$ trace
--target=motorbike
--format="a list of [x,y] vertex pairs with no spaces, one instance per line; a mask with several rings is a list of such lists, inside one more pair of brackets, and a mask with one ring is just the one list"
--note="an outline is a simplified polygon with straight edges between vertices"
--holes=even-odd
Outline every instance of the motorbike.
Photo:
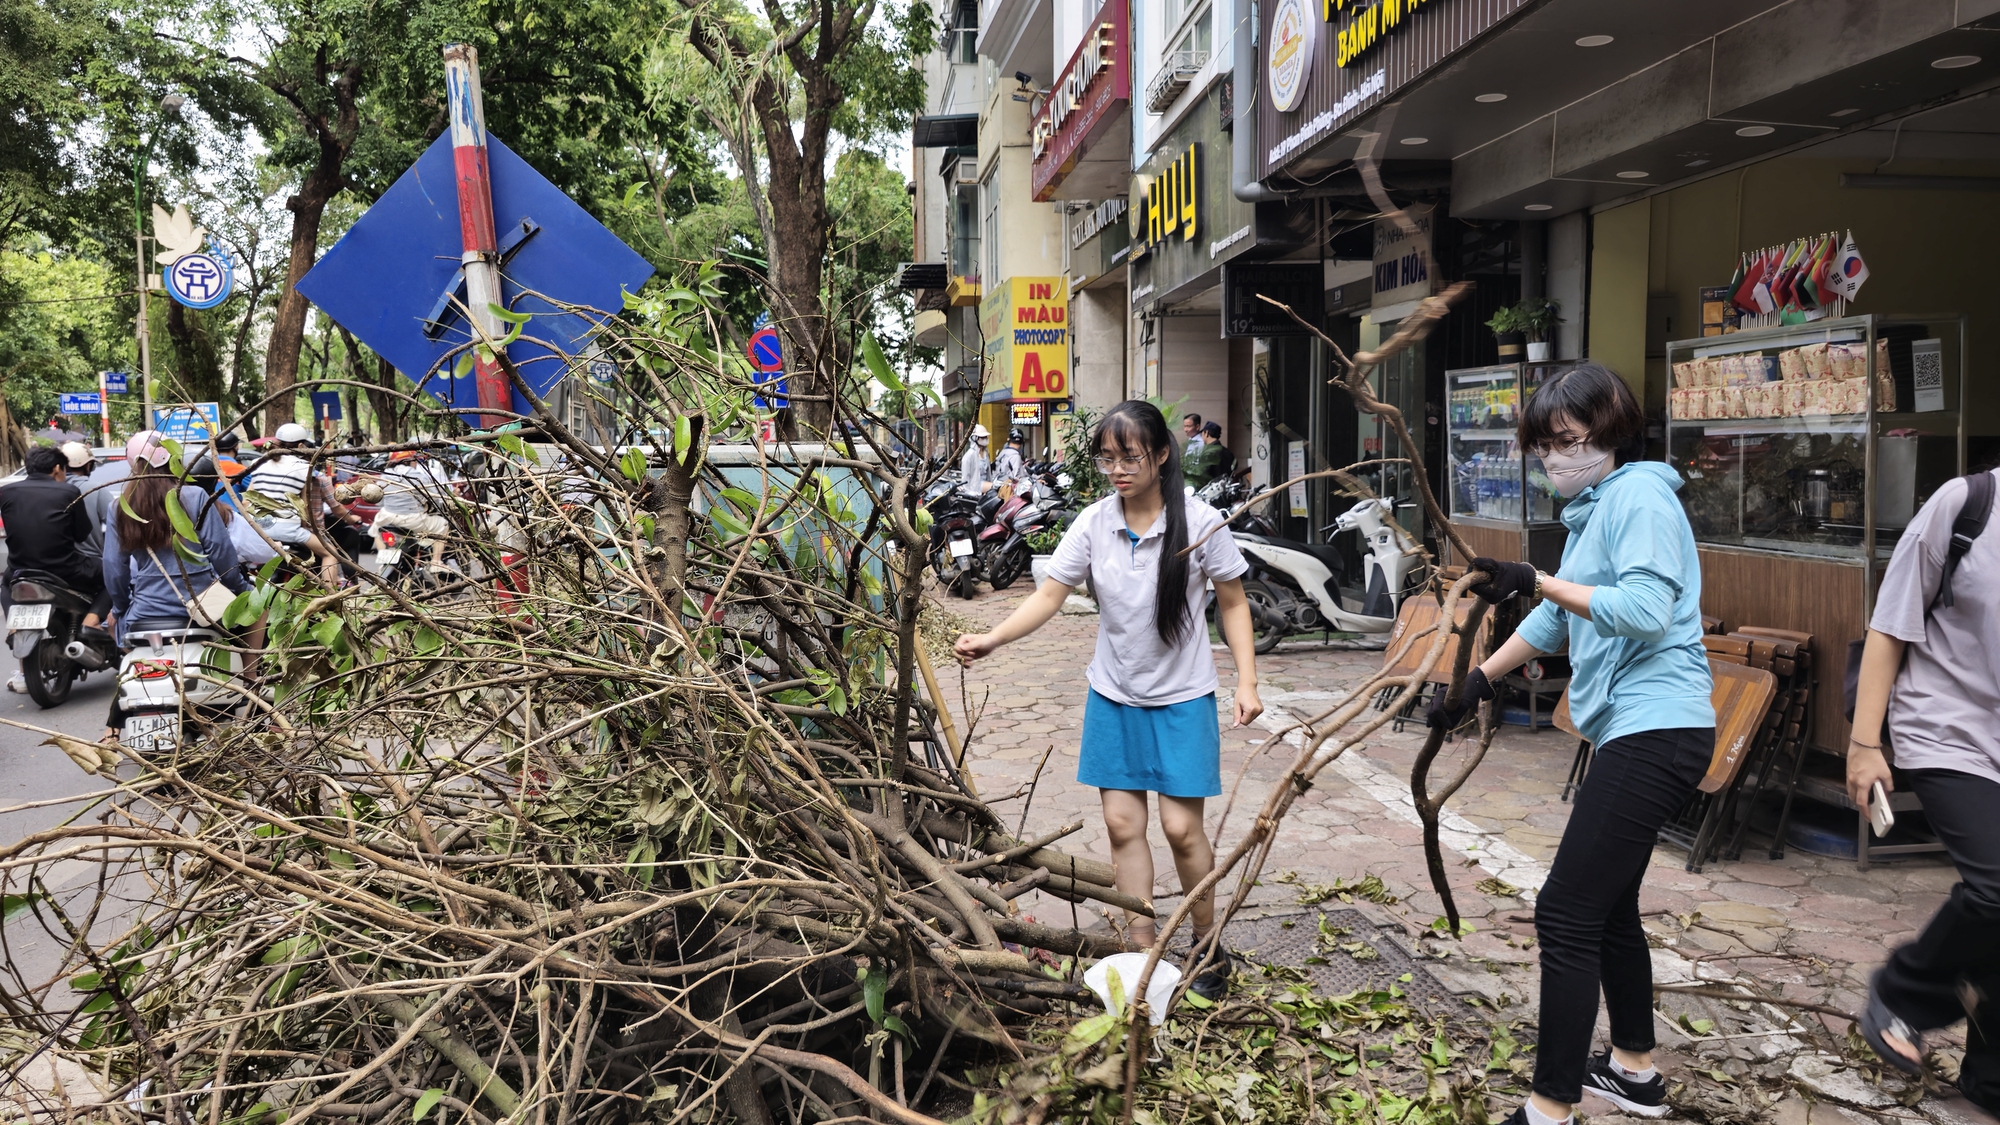
[[1066,488],[1073,482],[1067,473],[1059,473],[1051,463],[1038,463],[1027,467],[1027,478],[1019,484],[1012,498],[999,505],[980,535],[981,565],[994,589],[1005,589],[1030,569],[1033,553],[1028,537],[1044,531],[1064,529],[1073,517]]
[[1242,584],[1254,618],[1256,652],[1268,652],[1287,636],[1312,632],[1390,633],[1394,626],[1409,574],[1418,562],[1408,551],[1408,534],[1394,520],[1394,501],[1384,498],[1359,501],[1326,530],[1336,533],[1354,531],[1361,534],[1366,551],[1364,593],[1359,611],[1348,608],[1340,592],[1346,564],[1336,547],[1252,534],[1236,534],[1237,545],[1254,569]]
[[74,682],[92,672],[110,667],[119,658],[115,641],[106,629],[83,629],[82,621],[89,611],[91,598],[67,587],[62,579],[46,572],[24,570],[17,573],[9,590],[12,602],[7,615],[8,644],[20,662],[29,696],[44,710],[66,702]]
[[190,622],[185,617],[135,620],[125,630],[130,648],[119,665],[119,698],[125,721],[120,733],[121,744],[139,753],[169,752],[182,742],[188,722],[217,722],[238,716],[248,705],[243,694],[229,683],[242,673],[242,655],[225,646],[222,631]]
[[931,517],[929,553],[932,568],[949,590],[968,600],[974,596],[980,572],[980,562],[977,549],[981,501],[961,492],[954,474],[948,474],[932,488],[925,505]]
[[1243,469],[1236,476],[1210,482],[1195,494],[1197,498],[1208,504],[1230,520],[1230,526],[1234,534],[1251,534],[1273,539],[1279,538],[1275,523],[1260,510],[1238,515],[1257,491],[1247,483],[1248,469]]

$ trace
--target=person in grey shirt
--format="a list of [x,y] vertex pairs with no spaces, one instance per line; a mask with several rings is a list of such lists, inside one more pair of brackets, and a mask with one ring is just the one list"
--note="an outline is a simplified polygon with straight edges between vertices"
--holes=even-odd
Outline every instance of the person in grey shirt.
[[1003,483],[1019,481],[1025,476],[1022,448],[1025,439],[1022,431],[1017,428],[1010,430],[1007,444],[994,459],[992,469],[992,477],[996,482]]
[[982,424],[975,424],[960,464],[960,491],[976,499],[989,490],[987,449],[990,433]]
[[[1917,795],[1930,828],[1955,864],[1962,879],[1916,939],[1896,948],[1873,978],[1859,1028],[1880,1057],[1908,1073],[1922,1073],[1922,1032],[1969,1019],[1959,1084],[1967,1099],[1990,1113],[2000,1114],[2000,722],[2000,545],[1992,507],[1982,533],[1972,539],[1951,574],[1946,569],[1957,522],[1972,490],[1969,476],[1942,485],[1905,530],[1883,576],[1857,682],[1853,732],[1847,751],[1848,795],[1858,808],[1867,808],[1872,786],[1905,787]],[[1992,490],[2000,493],[2000,479],[1988,472]],[[1893,743],[1894,773],[1884,752]]]
[[101,557],[106,524],[116,506],[123,483],[129,476],[129,465],[123,460],[97,462],[91,449],[80,442],[69,442],[60,447],[67,461],[71,482],[79,488],[92,529],[90,537],[82,548],[86,553]]

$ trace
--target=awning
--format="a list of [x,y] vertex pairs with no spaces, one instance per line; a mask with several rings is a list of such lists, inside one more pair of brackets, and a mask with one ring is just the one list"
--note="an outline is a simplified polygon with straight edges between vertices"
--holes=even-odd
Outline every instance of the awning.
[[913,127],[912,146],[916,148],[938,148],[975,145],[977,141],[978,114],[923,115],[916,118]]

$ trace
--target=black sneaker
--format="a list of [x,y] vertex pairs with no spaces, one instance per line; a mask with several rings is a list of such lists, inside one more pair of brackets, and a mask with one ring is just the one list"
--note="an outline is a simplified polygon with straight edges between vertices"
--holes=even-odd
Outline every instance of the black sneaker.
[[1236,955],[1225,947],[1218,946],[1207,962],[1207,967],[1198,973],[1189,984],[1189,991],[1212,1003],[1218,1003],[1227,995],[1235,965]]
[[1666,1103],[1664,1078],[1656,1071],[1650,1079],[1639,1081],[1628,1078],[1614,1067],[1609,1050],[1589,1057],[1582,1089],[1612,1103],[1627,1112],[1647,1117],[1658,1117],[1670,1113],[1671,1107]]

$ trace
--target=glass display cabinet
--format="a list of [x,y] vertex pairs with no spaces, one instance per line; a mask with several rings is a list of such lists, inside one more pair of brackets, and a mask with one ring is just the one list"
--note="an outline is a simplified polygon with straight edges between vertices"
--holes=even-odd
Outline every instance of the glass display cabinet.
[[1536,388],[1575,361],[1546,361],[1446,371],[1449,488],[1445,500],[1446,514],[1474,552],[1506,561],[1528,561],[1552,573],[1558,567],[1566,533],[1558,518],[1565,502],[1550,486],[1540,461],[1520,448],[1516,433],[1521,408]]
[[[1702,559],[1703,611],[1735,628],[1749,624],[1812,634],[1817,668],[1839,669],[1845,642],[1863,634],[1879,578],[1901,530],[1936,487],[1963,471],[1966,322],[1958,315],[1919,317],[1866,315],[1668,343],[1667,459],[1685,481],[1680,493]],[[1813,745],[1838,751],[1848,736],[1839,694],[1823,678],[1813,713]]]

